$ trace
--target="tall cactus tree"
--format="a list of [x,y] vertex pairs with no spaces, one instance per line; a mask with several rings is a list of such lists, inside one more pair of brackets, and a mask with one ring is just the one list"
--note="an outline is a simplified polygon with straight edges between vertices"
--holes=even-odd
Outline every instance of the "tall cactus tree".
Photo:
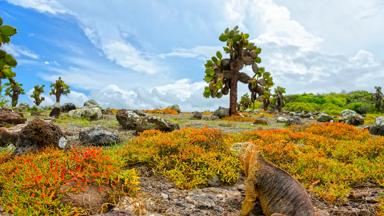
[[375,106],[378,111],[382,111],[383,107],[382,103],[383,101],[383,97],[382,88],[379,86],[375,86],[375,91],[374,96]]
[[214,56],[205,63],[205,75],[204,79],[209,85],[205,87],[203,95],[206,97],[220,98],[224,95],[230,94],[229,114],[232,115],[237,114],[237,97],[238,81],[247,84],[254,82],[261,86],[264,85],[257,80],[252,78],[245,73],[240,71],[246,66],[252,66],[252,69],[255,75],[264,69],[257,67],[261,60],[259,56],[261,52],[261,48],[259,48],[253,43],[248,40],[249,35],[239,31],[237,26],[230,30],[228,28],[219,36],[219,40],[227,44],[223,47],[224,51],[228,56],[230,58],[223,58],[222,52],[217,51],[216,56]]
[[68,85],[59,77],[55,82],[51,84],[51,88],[50,95],[54,95],[56,99],[56,103],[60,103],[60,100],[62,95],[66,95],[70,93],[70,89]]
[[274,93],[275,102],[275,104],[276,102],[275,107],[278,112],[281,112],[282,111],[282,107],[284,107],[284,96],[283,94],[287,93],[286,92],[285,88],[281,87],[282,86],[277,86],[274,90],[275,95]]
[[34,100],[35,105],[38,106],[45,100],[45,97],[42,96],[42,93],[44,93],[44,87],[46,86],[42,85],[36,85],[35,84],[34,89],[32,93],[31,98],[35,99]]
[[13,56],[9,54],[5,51],[2,48],[3,45],[9,43],[12,36],[16,34],[17,32],[15,28],[11,26],[7,25],[3,25],[3,21],[0,17],[0,91],[2,88],[2,79],[7,79],[12,78],[16,75],[15,74],[12,70],[13,67],[16,67],[17,63]]
[[19,96],[22,94],[25,94],[25,92],[23,88],[22,89],[22,84],[21,84],[17,82],[12,78],[10,78],[8,83],[5,84],[6,88],[5,94],[11,98],[11,103],[12,107],[16,107],[18,103]]

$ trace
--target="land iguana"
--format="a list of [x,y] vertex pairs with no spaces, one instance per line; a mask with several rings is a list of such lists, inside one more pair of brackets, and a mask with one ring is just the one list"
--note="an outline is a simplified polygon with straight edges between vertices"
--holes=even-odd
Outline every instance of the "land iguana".
[[257,198],[259,199],[263,213],[268,216],[316,216],[314,208],[311,203],[309,196],[301,184],[286,172],[265,160],[254,144],[247,142],[243,143],[237,143],[232,146],[232,152],[238,156],[243,167],[246,176],[245,187],[245,198],[243,202],[240,214],[242,216],[248,216],[253,209]]

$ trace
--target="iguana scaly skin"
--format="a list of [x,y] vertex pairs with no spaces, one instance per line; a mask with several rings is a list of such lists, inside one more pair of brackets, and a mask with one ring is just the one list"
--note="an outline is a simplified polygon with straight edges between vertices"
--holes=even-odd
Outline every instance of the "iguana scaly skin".
[[287,215],[288,216],[316,216],[315,212],[308,195],[305,190],[298,181],[297,181],[287,173],[264,159],[253,143],[238,143],[233,146],[233,150],[238,156],[243,166],[246,177],[245,186],[245,198],[243,202],[240,215],[243,216],[248,216],[253,209],[257,198],[259,199],[263,212],[267,216]]

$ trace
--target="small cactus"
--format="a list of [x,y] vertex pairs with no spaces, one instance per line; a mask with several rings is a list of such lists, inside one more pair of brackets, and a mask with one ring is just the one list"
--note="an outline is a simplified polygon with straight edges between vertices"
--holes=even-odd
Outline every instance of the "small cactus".
[[34,100],[35,105],[38,106],[46,99],[40,94],[44,93],[44,85],[35,85],[34,88],[33,92],[31,96]]
[[60,100],[62,95],[66,95],[70,93],[70,89],[68,85],[59,77],[55,82],[51,84],[51,88],[50,95],[54,95],[56,99],[56,103],[59,103],[60,105]]

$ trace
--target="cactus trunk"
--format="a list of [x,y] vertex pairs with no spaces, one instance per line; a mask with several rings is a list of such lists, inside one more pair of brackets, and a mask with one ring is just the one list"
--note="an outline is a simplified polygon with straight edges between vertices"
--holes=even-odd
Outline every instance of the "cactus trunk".
[[232,115],[236,115],[237,113],[237,83],[238,85],[237,78],[237,74],[231,79],[230,88],[230,98],[229,113],[230,117]]

